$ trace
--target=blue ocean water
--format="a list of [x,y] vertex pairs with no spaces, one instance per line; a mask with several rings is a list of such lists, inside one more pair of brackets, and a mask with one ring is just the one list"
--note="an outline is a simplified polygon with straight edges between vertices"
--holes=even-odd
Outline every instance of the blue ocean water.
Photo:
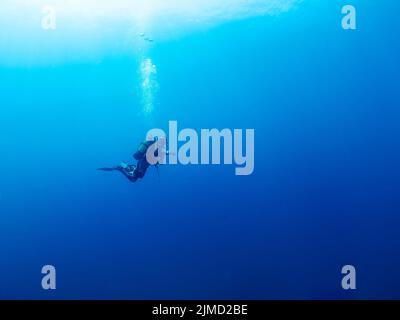
[[[156,41],[143,55],[117,48],[111,36],[101,49],[107,53],[99,57],[54,61],[54,51],[46,64],[46,51],[40,55],[41,63],[27,62],[19,65],[11,43],[1,42],[0,65],[0,244],[0,298],[82,299],[321,299],[400,298],[400,216],[400,144],[399,41],[398,4],[394,1],[350,1],[357,9],[357,30],[342,30],[341,23],[343,1],[304,1],[280,14],[249,17],[198,30],[167,41]],[[155,127],[167,130],[169,120],[177,120],[180,128],[255,128],[255,172],[249,176],[234,176],[234,166],[161,166],[159,178],[151,167],[142,181],[132,184],[117,173],[99,173],[95,168],[116,164],[123,160],[133,162],[132,155],[148,130]],[[157,69],[155,84],[150,92],[140,92],[142,59],[150,59]],[[47,292],[41,288],[41,267],[48,263],[57,268],[57,290]],[[344,291],[341,287],[341,267],[347,264],[355,265],[357,272],[357,291]],[[141,110],[149,102],[153,109],[145,115]],[[29,39],[29,32],[14,35]]]

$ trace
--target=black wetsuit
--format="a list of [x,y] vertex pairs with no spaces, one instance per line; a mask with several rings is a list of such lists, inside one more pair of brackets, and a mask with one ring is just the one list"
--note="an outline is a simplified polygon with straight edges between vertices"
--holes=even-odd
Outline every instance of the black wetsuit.
[[126,177],[132,182],[136,182],[139,177],[138,176],[136,172],[136,169],[137,167],[133,165],[127,165],[127,167],[125,168],[121,166],[118,166],[117,169],[118,170]]
[[[147,160],[146,155],[147,149],[157,141],[156,140],[152,141],[147,141],[142,143],[138,150],[133,156],[137,161],[137,165],[130,165],[126,164],[122,166],[122,165],[110,168],[101,168],[97,170],[105,171],[119,171],[128,179],[132,182],[136,182],[139,178],[140,179],[144,177],[148,168],[150,164]],[[157,156],[158,151],[156,151],[154,156]]]

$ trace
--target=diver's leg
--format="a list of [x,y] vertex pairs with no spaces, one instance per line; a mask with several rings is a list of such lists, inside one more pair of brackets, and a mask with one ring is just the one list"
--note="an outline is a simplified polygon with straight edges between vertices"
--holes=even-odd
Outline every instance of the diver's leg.
[[130,175],[124,171],[122,169],[121,172],[127,179],[133,183],[137,181],[138,180],[138,176],[136,175]]
[[136,168],[134,165],[129,165],[123,162],[119,165],[114,167],[108,168],[100,168],[96,170],[102,171],[106,171],[110,172],[113,171],[117,171],[121,172],[124,176],[132,182],[136,182],[138,178]]
[[138,178],[136,168],[136,166],[132,165],[126,165],[125,163],[125,166],[121,166],[119,170],[122,174],[132,182],[136,182]]
[[147,170],[150,165],[145,158],[140,159],[137,164],[137,170],[136,168],[137,175],[139,178],[143,178]]

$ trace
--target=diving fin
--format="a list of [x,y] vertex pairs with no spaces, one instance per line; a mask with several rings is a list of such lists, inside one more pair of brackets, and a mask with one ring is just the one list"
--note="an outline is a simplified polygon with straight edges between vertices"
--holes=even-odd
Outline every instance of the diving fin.
[[117,167],[113,167],[111,168],[99,168],[96,170],[101,171],[115,171],[120,169]]

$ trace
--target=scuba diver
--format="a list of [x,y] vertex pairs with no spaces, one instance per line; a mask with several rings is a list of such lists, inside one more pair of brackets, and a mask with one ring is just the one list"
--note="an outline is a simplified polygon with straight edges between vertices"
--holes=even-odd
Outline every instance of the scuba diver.
[[[137,164],[135,165],[122,162],[117,166],[109,168],[102,168],[96,169],[102,171],[117,171],[121,172],[124,176],[132,182],[136,182],[139,179],[143,178],[148,168],[151,164],[147,161],[147,157],[146,157],[148,149],[154,144],[158,142],[158,138],[154,138],[153,140],[148,140],[141,143],[133,156],[136,161],[137,159]],[[153,156],[158,157],[158,150],[157,148]],[[155,164],[156,168],[159,164]]]

